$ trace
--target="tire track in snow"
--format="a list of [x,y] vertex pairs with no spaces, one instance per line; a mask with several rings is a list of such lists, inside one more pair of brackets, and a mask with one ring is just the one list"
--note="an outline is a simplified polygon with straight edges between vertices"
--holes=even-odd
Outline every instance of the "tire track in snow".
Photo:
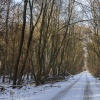
[[84,90],[84,95],[83,100],[91,100],[92,98],[92,91],[91,91],[89,79],[88,78],[86,73],[86,78],[87,82]]
[[84,74],[81,74],[79,78],[73,83],[69,85],[63,90],[59,92],[56,96],[51,99],[53,100],[61,100],[67,93],[80,79],[80,77]]

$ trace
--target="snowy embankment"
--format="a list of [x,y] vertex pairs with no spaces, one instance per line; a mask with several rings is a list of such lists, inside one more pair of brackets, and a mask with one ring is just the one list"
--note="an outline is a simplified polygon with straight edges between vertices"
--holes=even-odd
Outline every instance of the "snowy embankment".
[[100,89],[99,84],[99,80],[98,83],[98,88],[96,84],[96,79],[93,77],[92,76],[89,72],[85,71],[81,73],[74,76],[74,80],[73,78],[69,78],[68,80],[64,80],[63,82],[59,82],[52,84],[47,84],[35,87],[36,86],[32,85],[24,86],[24,87],[20,89],[16,89],[8,88],[4,91],[0,93],[0,100],[2,99],[5,100],[90,100],[92,98],[95,100],[100,100],[100,95],[99,93]]
[[37,100],[50,100],[58,93],[62,90],[68,85],[72,84],[76,79],[79,79],[77,78],[81,75],[79,74],[75,76],[74,75],[74,80],[71,76],[71,78],[67,80],[62,81],[64,82],[59,82],[52,84],[47,84],[35,87],[34,84],[30,86],[31,85],[25,86],[23,88],[19,89],[6,88],[8,89],[6,90],[5,91],[0,93],[0,98],[4,98],[6,100],[13,100],[11,99],[16,100],[34,100],[32,99]]

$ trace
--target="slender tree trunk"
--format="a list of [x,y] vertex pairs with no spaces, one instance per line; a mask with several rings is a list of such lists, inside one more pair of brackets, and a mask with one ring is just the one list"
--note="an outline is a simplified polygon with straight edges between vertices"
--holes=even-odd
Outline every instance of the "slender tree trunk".
[[14,75],[13,79],[14,77],[13,81],[13,85],[14,85],[18,84],[16,83],[18,74],[18,67],[19,63],[22,50],[24,39],[25,30],[26,22],[26,14],[27,4],[27,0],[25,0],[24,3],[24,7],[23,18],[23,22],[22,31],[20,44],[18,52],[18,56],[16,61],[14,73]]

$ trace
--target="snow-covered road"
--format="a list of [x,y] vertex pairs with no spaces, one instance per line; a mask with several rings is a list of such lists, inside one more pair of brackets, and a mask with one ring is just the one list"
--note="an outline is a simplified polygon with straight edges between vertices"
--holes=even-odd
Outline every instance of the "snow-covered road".
[[100,81],[96,82],[96,79],[87,71],[85,71],[81,73],[74,76],[74,80],[73,78],[71,78],[67,80],[62,82],[58,82],[54,84],[48,84],[36,87],[32,86],[23,87],[23,88],[19,90],[17,89],[14,90],[10,88],[11,89],[7,89],[4,93],[0,93],[0,98],[4,100],[100,100]]
[[[57,94],[52,100],[100,100],[100,92],[99,94],[100,88],[100,83],[97,83],[96,84],[96,79],[87,71],[84,72],[78,75],[79,76],[78,80],[76,76],[75,79],[76,80],[78,81],[76,81],[70,85],[68,86],[67,87],[67,88]],[[98,86],[96,85],[98,84]]]

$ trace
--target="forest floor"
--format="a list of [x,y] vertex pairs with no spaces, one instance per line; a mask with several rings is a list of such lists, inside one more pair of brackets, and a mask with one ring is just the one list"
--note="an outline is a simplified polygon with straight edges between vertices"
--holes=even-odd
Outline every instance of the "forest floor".
[[67,80],[65,80],[61,82],[57,82],[53,84],[47,84],[35,87],[34,84],[29,85],[25,86],[20,89],[18,89],[6,88],[6,90],[2,92],[0,92],[0,100],[100,100],[100,81],[92,76],[88,71],[84,71],[84,72],[78,74],[74,76],[74,78],[71,77]]

